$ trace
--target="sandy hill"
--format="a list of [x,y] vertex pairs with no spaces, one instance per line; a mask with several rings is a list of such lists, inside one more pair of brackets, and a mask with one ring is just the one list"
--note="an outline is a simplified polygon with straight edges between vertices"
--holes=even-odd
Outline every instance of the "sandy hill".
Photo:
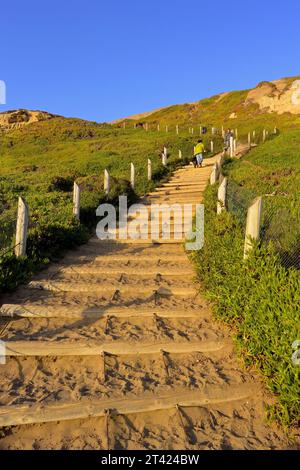
[[209,118],[212,113],[218,118],[223,120],[241,118],[251,115],[276,113],[280,115],[287,113],[294,115],[300,115],[300,77],[290,77],[268,82],[266,81],[261,82],[254,88],[249,90],[228,92],[222,93],[200,101],[170,106],[116,120],[111,123],[117,124],[125,120],[136,121],[144,121],[156,123],[165,121],[171,123],[175,122],[182,123],[189,121],[191,122],[200,118]]
[[55,115],[42,111],[31,111],[24,109],[20,109],[16,110],[12,110],[0,113],[0,129],[4,130],[8,130],[20,128],[26,125],[36,122],[52,119]]

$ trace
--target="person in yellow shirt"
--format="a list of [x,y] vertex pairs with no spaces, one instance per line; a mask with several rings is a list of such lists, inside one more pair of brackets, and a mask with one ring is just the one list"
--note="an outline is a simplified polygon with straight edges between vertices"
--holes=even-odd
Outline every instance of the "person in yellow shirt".
[[202,167],[203,157],[203,153],[205,152],[205,148],[202,140],[200,139],[194,149],[194,156],[196,161],[196,165],[198,168]]

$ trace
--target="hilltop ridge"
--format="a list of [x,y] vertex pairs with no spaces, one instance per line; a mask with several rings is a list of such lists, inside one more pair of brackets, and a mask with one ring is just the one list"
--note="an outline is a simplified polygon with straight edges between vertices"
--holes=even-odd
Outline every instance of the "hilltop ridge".
[[11,110],[0,113],[0,129],[5,131],[20,128],[26,125],[36,122],[48,120],[58,116],[44,111],[40,111],[38,110],[32,111],[25,109],[19,109],[17,110]]
[[300,115],[300,77],[289,77],[271,81],[262,81],[255,87],[251,89],[238,91],[225,92],[197,101],[164,107],[112,121],[112,124],[118,124],[125,121],[137,121],[142,120],[151,123],[157,123],[163,121],[182,123],[207,118],[213,113],[223,121],[240,118],[241,119],[252,114],[268,114],[275,113],[279,115],[287,114],[296,115]]

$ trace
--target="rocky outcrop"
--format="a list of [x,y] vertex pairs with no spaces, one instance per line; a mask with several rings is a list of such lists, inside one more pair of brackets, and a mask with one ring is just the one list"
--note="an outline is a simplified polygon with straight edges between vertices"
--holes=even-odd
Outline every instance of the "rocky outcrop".
[[300,114],[300,80],[298,76],[293,78],[288,78],[267,82],[262,82],[255,88],[250,91],[249,92],[245,101],[245,105],[253,103],[258,104],[261,111],[269,113],[276,112],[274,113],[282,114],[287,112],[293,114]]
[[0,113],[0,129],[4,131],[20,128],[24,126],[35,122],[47,120],[51,119],[55,117],[55,115],[42,111],[31,111],[24,109],[20,109],[18,110],[13,110]]

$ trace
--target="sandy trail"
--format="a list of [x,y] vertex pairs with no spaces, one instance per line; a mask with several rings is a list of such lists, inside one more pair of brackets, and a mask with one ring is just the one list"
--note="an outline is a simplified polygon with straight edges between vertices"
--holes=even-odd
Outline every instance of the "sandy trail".
[[[66,255],[64,259],[40,274],[30,283],[2,299],[2,312],[8,318],[2,318],[0,327],[1,339],[12,345],[13,353],[0,368],[0,449],[263,449],[286,448],[290,445],[283,433],[265,421],[264,404],[269,401],[258,378],[244,369],[235,356],[229,333],[213,319],[207,302],[199,295],[193,268],[181,243],[120,243],[102,242],[94,238],[86,245]],[[148,202],[183,202],[200,201],[215,159],[209,159],[201,170],[189,166],[175,172],[170,181],[147,198]],[[80,351],[87,347],[97,348],[89,355],[81,355]],[[65,350],[74,352],[69,356]]]

